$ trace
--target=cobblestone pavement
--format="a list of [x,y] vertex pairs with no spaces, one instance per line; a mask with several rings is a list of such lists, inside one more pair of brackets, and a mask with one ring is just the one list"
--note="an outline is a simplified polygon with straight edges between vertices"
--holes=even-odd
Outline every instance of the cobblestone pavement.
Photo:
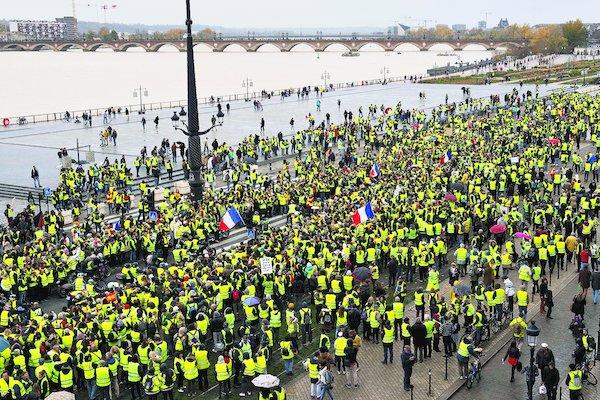
[[[541,332],[538,340],[538,344],[546,342],[554,354],[561,381],[562,393],[562,399],[569,399],[569,393],[564,382],[569,370],[568,366],[572,361],[571,354],[575,347],[575,343],[571,332],[567,329],[571,321],[572,315],[570,308],[573,296],[578,290],[577,279],[572,279],[555,299],[555,307],[553,311],[554,319],[550,320],[539,314],[534,318]],[[510,383],[510,366],[501,363],[508,346],[504,346],[483,368],[481,382],[469,390],[464,386],[453,396],[451,400],[465,400],[489,398],[494,399],[510,398],[523,399],[527,397],[525,378],[524,374],[515,374],[515,383]],[[594,305],[588,292],[588,304],[586,308],[586,322],[591,334],[595,336],[600,305]],[[596,387],[585,385],[583,393],[586,399],[598,399],[600,395],[600,390]],[[529,364],[529,350],[525,344],[522,349],[521,363]],[[540,398],[538,391],[541,381],[539,376],[534,387],[534,399]],[[595,367],[594,373],[597,377],[600,368],[600,364]],[[570,271],[568,278],[572,278]]]
[[[394,399],[411,399],[410,393],[403,391],[403,373],[400,361],[400,355],[402,348],[401,342],[395,342],[394,346],[395,364],[382,365],[383,354],[382,345],[376,345],[370,342],[363,341],[363,345],[358,354],[360,369],[359,376],[360,386],[357,390],[344,388],[345,376],[335,374],[336,379],[334,391],[335,399],[375,399],[379,400]],[[448,380],[444,380],[446,364],[443,353],[433,353],[432,359],[427,359],[422,363],[415,364],[412,379],[414,387],[413,398],[420,399],[447,397],[449,392],[459,385],[457,363],[455,357],[448,358]],[[295,370],[297,377],[285,385],[291,400],[310,399],[308,374],[302,370],[302,366],[296,365]],[[576,285],[572,283],[575,278],[573,273],[574,265],[569,265],[570,272],[561,274],[560,279],[553,278],[552,290],[556,293],[565,285],[570,284],[574,288],[566,287],[566,302],[570,301],[571,295]],[[484,368],[484,375],[489,374],[491,382],[498,382],[498,391],[502,392],[501,383],[506,375],[506,370],[495,368],[501,364],[492,362],[491,367]],[[499,332],[491,341],[483,342],[484,354],[488,349],[502,346],[508,339],[509,332]],[[539,308],[539,296],[536,296],[535,301],[529,305],[529,314],[533,315]],[[449,285],[446,280],[441,286],[440,294],[449,299]],[[414,307],[411,303],[406,309],[406,316],[410,316],[412,324],[415,316]],[[516,286],[519,282],[516,271],[512,271],[509,276]],[[565,326],[558,320],[553,320],[551,326]],[[468,392],[466,399],[479,399],[485,397],[471,396]],[[431,395],[428,394],[429,386],[429,372],[431,372]],[[562,317],[569,319],[570,313],[563,313]],[[561,307],[557,305],[556,314],[558,315]],[[568,351],[572,350],[569,342]],[[564,328],[567,334],[571,333]],[[547,340],[552,343],[552,339]]]

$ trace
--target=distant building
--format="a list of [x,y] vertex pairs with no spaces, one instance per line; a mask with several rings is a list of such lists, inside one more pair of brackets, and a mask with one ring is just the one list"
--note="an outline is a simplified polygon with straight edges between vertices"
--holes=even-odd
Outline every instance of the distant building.
[[480,30],[486,30],[487,28],[487,22],[485,21],[479,21],[477,25],[477,28]]
[[66,16],[66,17],[60,18],[56,18],[56,22],[63,23],[67,24],[66,25],[66,39],[71,39],[69,40],[75,39],[79,36],[78,33],[78,23],[76,17]]
[[38,40],[62,40],[75,39],[77,36],[77,20],[72,17],[65,17],[63,18],[58,18],[54,21],[33,21],[17,20],[9,21],[9,31],[12,33],[18,33],[24,35],[29,39]]
[[497,28],[501,29],[505,29],[505,28],[509,27],[509,23],[507,19],[506,18],[504,19],[500,19],[499,23],[498,24]]
[[464,24],[456,24],[452,25],[452,30],[457,33],[461,33],[466,31],[466,25]]
[[411,28],[408,26],[402,24],[399,24],[388,27],[387,32],[388,36],[406,36],[408,32]]

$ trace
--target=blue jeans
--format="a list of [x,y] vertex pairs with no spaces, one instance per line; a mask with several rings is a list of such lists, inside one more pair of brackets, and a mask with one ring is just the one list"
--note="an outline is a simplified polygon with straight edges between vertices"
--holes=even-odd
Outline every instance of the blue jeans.
[[330,400],[334,400],[334,398],[330,388],[326,387],[323,383],[319,382],[317,390],[318,390],[318,394],[317,397],[319,400],[323,400],[325,398],[325,394],[328,394],[330,399]]
[[291,360],[284,360],[284,368],[286,372],[287,373],[291,374],[293,371],[293,361]]
[[600,290],[598,289],[593,289],[593,298],[594,304],[597,304],[598,302],[599,296],[599,292]]
[[96,387],[95,380],[93,379],[89,379],[87,380],[86,381],[87,390],[88,394],[88,398],[89,400],[93,400],[96,396]]

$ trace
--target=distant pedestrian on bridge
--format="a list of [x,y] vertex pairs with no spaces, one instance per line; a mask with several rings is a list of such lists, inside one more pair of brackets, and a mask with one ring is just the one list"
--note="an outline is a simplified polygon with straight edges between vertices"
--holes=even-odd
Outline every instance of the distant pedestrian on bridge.
[[34,187],[42,187],[40,183],[39,176],[39,172],[36,167],[35,164],[32,168],[31,173],[31,178],[33,179],[34,183]]

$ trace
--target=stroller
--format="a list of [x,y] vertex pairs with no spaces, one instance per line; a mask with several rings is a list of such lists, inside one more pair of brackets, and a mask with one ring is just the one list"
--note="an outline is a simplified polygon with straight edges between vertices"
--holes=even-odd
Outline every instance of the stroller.
[[569,330],[571,330],[572,334],[575,338],[580,338],[582,334],[582,330],[586,327],[580,315],[575,315],[572,320],[569,326]]

